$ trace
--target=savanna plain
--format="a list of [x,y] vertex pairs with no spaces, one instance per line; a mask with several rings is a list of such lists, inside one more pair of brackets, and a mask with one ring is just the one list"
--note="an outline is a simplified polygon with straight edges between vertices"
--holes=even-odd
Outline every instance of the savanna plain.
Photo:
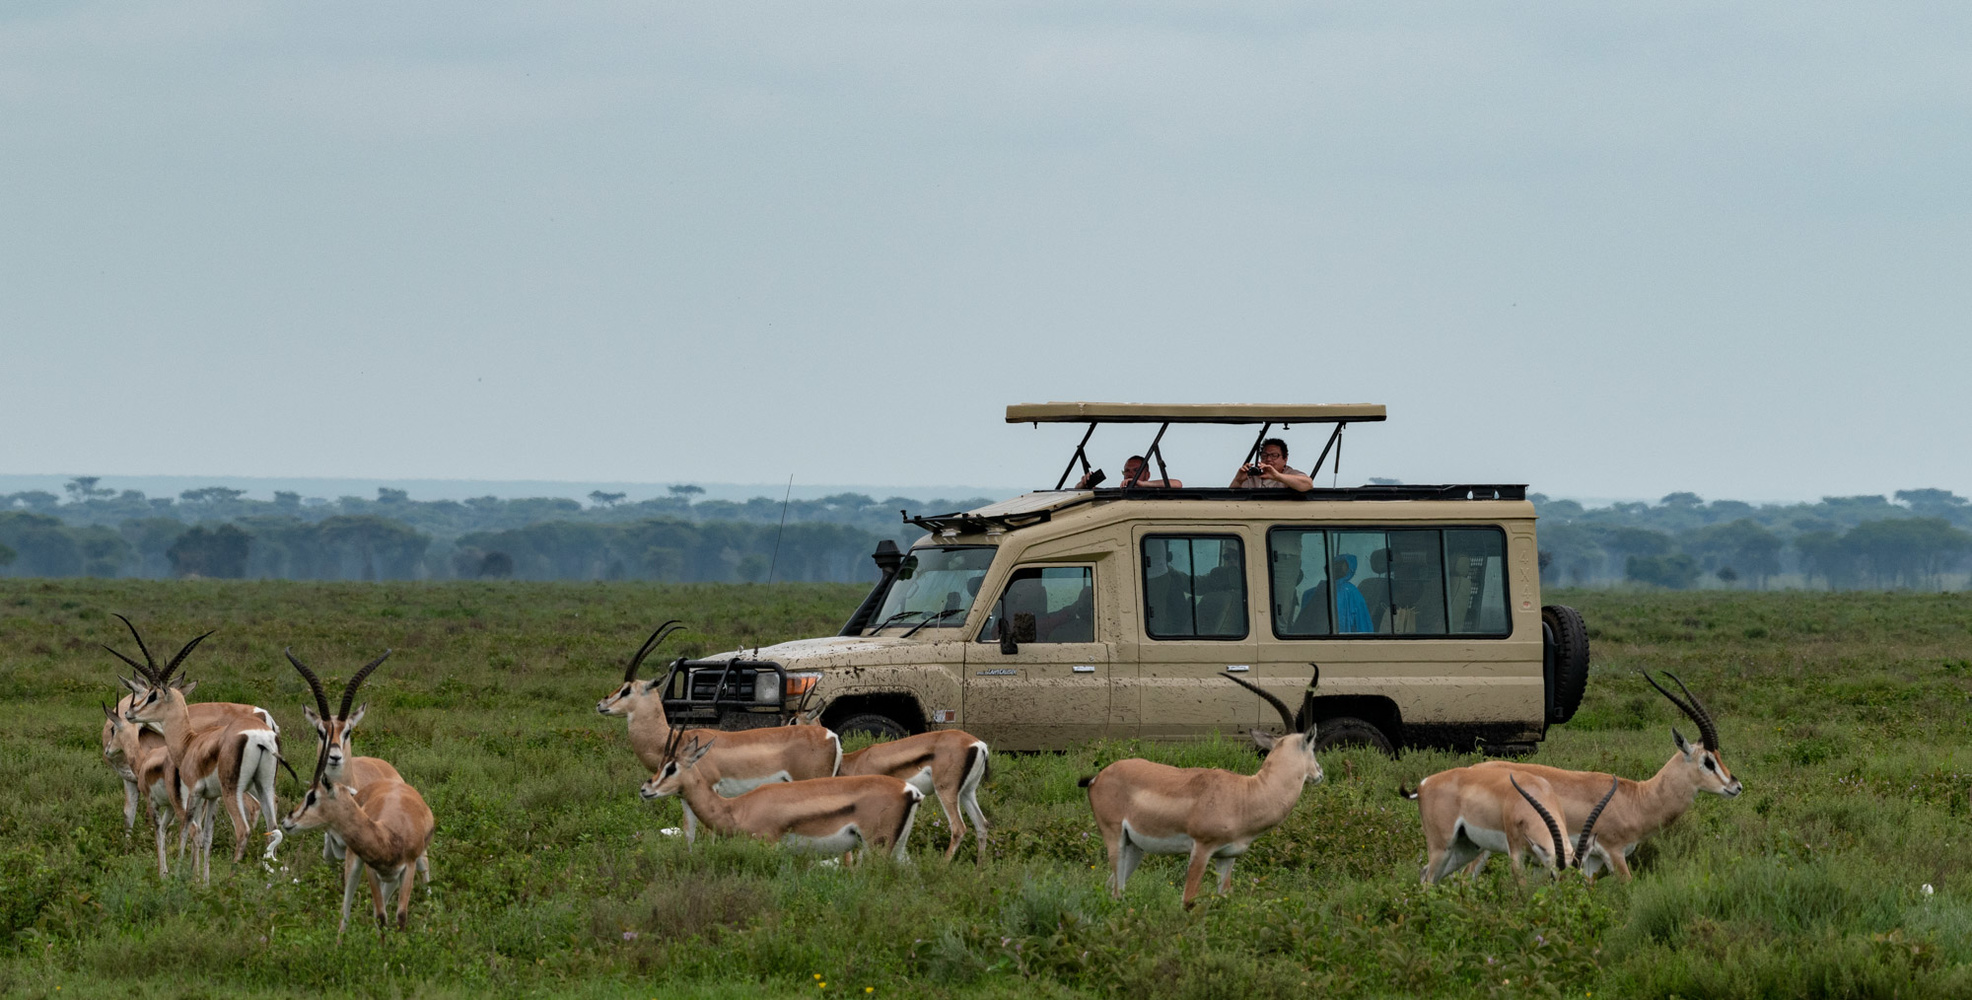
[[[1478,758],[1441,752],[1327,754],[1327,779],[1237,864],[1233,893],[1181,910],[1182,858],[1150,858],[1118,902],[1104,892],[1104,855],[1077,778],[1125,755],[1252,772],[1259,761],[1242,736],[1177,747],[1102,740],[1061,754],[997,755],[979,798],[993,827],[984,865],[969,840],[954,864],[942,862],[943,816],[927,802],[907,866],[876,858],[849,870],[734,838],[683,844],[676,800],[645,803],[622,721],[593,712],[649,629],[667,617],[690,623],[664,657],[833,632],[862,595],[850,586],[47,581],[0,580],[0,995],[36,997],[511,996],[625,997],[892,996],[1961,997],[1972,995],[1972,836],[1967,829],[1972,773],[1972,595],[1553,591],[1544,597],[1584,611],[1596,662],[1581,712],[1549,735],[1535,761],[1646,778],[1668,759],[1679,714],[1633,674],[1644,666],[1677,672],[1718,718],[1723,756],[1747,789],[1736,801],[1710,796],[1638,851],[1636,880],[1513,879],[1498,859],[1477,879],[1418,886],[1425,851],[1414,805],[1393,794],[1398,783]],[[379,941],[361,898],[347,938],[335,943],[341,877],[312,832],[289,837],[273,871],[230,861],[222,822],[211,885],[157,875],[144,822],[125,836],[120,783],[102,762],[98,733],[117,664],[97,643],[129,644],[114,611],[138,621],[155,650],[219,629],[186,663],[199,700],[246,701],[271,708],[304,775],[315,754],[305,685],[280,657],[289,645],[334,684],[388,646],[398,651],[366,687],[357,751],[390,759],[437,815],[430,894],[417,890],[408,932]],[[297,789],[281,778],[283,809]]]

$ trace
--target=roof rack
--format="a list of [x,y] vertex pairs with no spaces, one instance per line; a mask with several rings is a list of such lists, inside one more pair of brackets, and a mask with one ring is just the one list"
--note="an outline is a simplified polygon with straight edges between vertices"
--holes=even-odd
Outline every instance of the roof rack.
[[1282,488],[1102,488],[1091,491],[1097,500],[1266,500],[1292,502],[1315,501],[1405,501],[1526,500],[1527,484],[1469,484],[1399,485],[1369,485],[1345,488],[1315,488],[1305,492]]
[[1262,425],[1242,465],[1252,462],[1275,423],[1287,428],[1296,423],[1333,423],[1335,427],[1311,471],[1319,471],[1333,449],[1338,473],[1342,432],[1350,422],[1380,422],[1387,419],[1386,407],[1381,404],[1260,404],[1254,403],[1166,404],[1079,402],[1051,402],[1008,405],[1006,419],[1008,423],[1088,423],[1088,428],[1054,488],[1060,491],[1079,462],[1085,476],[1091,469],[1085,449],[1097,425],[1104,423],[1155,423],[1161,425],[1144,455],[1146,463],[1155,460],[1161,480],[1170,479],[1160,446],[1163,435],[1173,423],[1204,424]]

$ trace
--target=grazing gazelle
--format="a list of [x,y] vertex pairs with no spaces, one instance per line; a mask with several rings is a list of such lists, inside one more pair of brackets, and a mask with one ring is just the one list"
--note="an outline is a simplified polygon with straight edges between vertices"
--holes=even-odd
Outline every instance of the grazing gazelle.
[[435,827],[433,814],[416,789],[403,780],[377,779],[360,790],[332,779],[327,768],[326,746],[317,761],[315,780],[296,809],[281,824],[284,829],[297,830],[326,825],[347,845],[344,894],[338,931],[338,944],[346,927],[356,887],[355,870],[359,863],[368,873],[375,916],[381,940],[387,925],[386,910],[393,894],[397,896],[396,915],[399,932],[407,930],[412,880],[426,855]]
[[281,841],[274,787],[280,761],[277,730],[261,724],[259,714],[251,724],[232,719],[207,727],[194,727],[185,697],[197,683],[173,679],[173,673],[209,632],[190,641],[160,672],[138,637],[147,662],[143,665],[117,654],[144,675],[145,683],[125,680],[133,695],[123,715],[127,722],[160,726],[178,779],[178,794],[189,818],[188,828],[197,827],[193,855],[202,880],[210,881],[210,856],[218,804],[226,806],[236,829],[235,861],[242,859],[255,818],[247,811],[248,794],[258,803],[260,817],[268,826],[268,842],[262,858],[271,861]]
[[[734,796],[768,783],[806,780],[836,775],[842,755],[837,734],[819,725],[801,724],[721,733],[716,746],[698,765],[699,773],[720,796]],[[669,760],[667,747],[674,732],[664,711],[660,680],[638,680],[636,675],[641,663],[664,639],[683,626],[675,619],[657,628],[631,659],[620,686],[595,706],[599,714],[626,717],[632,749],[650,772],[661,771]],[[694,807],[687,801],[683,810],[683,831],[688,842],[695,840],[697,823]]]
[[1516,880],[1524,880],[1522,855],[1531,851],[1538,862],[1557,873],[1579,862],[1579,856],[1591,842],[1591,832],[1607,796],[1586,815],[1575,847],[1567,844],[1565,826],[1554,817],[1560,810],[1558,797],[1545,779],[1504,769],[1461,767],[1426,776],[1413,791],[1399,784],[1398,795],[1417,801],[1429,856],[1420,880],[1428,885],[1440,881],[1459,868],[1470,865],[1469,872],[1475,875],[1492,852],[1506,854]]
[[[174,817],[184,829],[185,819],[183,807],[176,793],[177,775],[163,737],[141,726],[124,721],[118,709],[103,705],[106,718],[104,730],[104,756],[122,762],[120,766],[131,774],[126,786],[141,790],[146,800],[146,809],[155,826],[156,853],[160,876],[168,875],[166,848],[168,828]],[[134,820],[134,805],[126,805],[126,816]]]
[[873,745],[844,755],[837,773],[842,776],[884,774],[904,780],[925,795],[936,795],[951,827],[946,859],[954,857],[968,829],[961,813],[971,818],[976,831],[976,861],[983,864],[987,853],[987,825],[976,798],[977,789],[987,771],[989,750],[985,742],[961,730],[940,730]]
[[[321,773],[335,783],[357,789],[359,805],[364,801],[363,792],[373,784],[404,780],[396,768],[382,758],[354,756],[351,738],[352,731],[365,714],[366,705],[358,706],[352,716],[351,708],[356,693],[363,681],[392,654],[389,649],[355,673],[343,690],[339,711],[331,714],[327,697],[318,676],[293,654],[290,647],[283,653],[308,684],[315,701],[314,707],[304,706],[304,715],[316,730]],[[325,829],[323,851],[325,859],[345,863],[345,881],[350,884],[357,877],[356,861],[348,859],[345,842],[333,828]],[[306,826],[298,825],[304,810],[299,806],[283,825],[285,830],[310,829],[326,824],[318,822]],[[418,868],[429,892],[430,876],[428,857],[421,855],[418,860]]]
[[1744,790],[1720,757],[1717,729],[1708,711],[1677,677],[1666,672],[1690,701],[1680,700],[1645,673],[1644,678],[1697,725],[1701,736],[1701,744],[1691,745],[1675,727],[1671,731],[1677,750],[1652,778],[1642,781],[1618,778],[1607,773],[1578,771],[1513,761],[1490,761],[1475,765],[1472,769],[1509,771],[1546,780],[1567,823],[1582,823],[1613,784],[1615,791],[1597,825],[1596,845],[1582,864],[1585,874],[1607,867],[1626,880],[1632,876],[1627,859],[1643,839],[1679,818],[1693,806],[1700,791],[1732,798]]
[[827,777],[763,785],[730,799],[717,794],[700,769],[714,744],[736,734],[722,733],[709,742],[695,736],[680,749],[681,730],[673,733],[668,762],[644,784],[641,793],[645,799],[678,793],[711,828],[723,834],[743,834],[808,852],[838,854],[857,849],[890,849],[897,860],[905,861],[909,834],[923,794],[903,780],[886,775]]
[[1102,835],[1111,868],[1109,887],[1117,898],[1144,854],[1190,854],[1182,904],[1189,909],[1197,896],[1206,865],[1210,863],[1219,875],[1218,892],[1227,893],[1235,860],[1261,835],[1284,820],[1299,800],[1305,785],[1323,781],[1323,772],[1314,752],[1313,691],[1319,679],[1318,666],[1303,698],[1306,729],[1298,732],[1294,716],[1278,697],[1240,678],[1222,675],[1259,695],[1279,712],[1286,732],[1279,737],[1254,729],[1252,739],[1267,755],[1257,774],[1248,776],[1211,768],[1180,768],[1135,758],[1114,762],[1092,777],[1081,780]]

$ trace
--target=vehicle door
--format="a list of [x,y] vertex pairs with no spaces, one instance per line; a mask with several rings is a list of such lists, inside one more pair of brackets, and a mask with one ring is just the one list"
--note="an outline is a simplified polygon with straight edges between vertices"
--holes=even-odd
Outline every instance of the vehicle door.
[[1137,667],[1131,693],[1138,701],[1139,735],[1150,739],[1191,738],[1215,732],[1241,734],[1256,724],[1262,704],[1252,693],[1224,679],[1225,672],[1250,677],[1257,646],[1251,623],[1254,592],[1248,581],[1247,540],[1226,528],[1138,530],[1135,541],[1141,636],[1132,636]]
[[[1000,749],[1044,749],[1108,735],[1113,637],[1100,634],[1093,565],[1038,565],[1016,567],[995,599],[976,642],[969,644],[966,656],[965,726]],[[1011,637],[1011,652],[1002,642],[1003,633]]]

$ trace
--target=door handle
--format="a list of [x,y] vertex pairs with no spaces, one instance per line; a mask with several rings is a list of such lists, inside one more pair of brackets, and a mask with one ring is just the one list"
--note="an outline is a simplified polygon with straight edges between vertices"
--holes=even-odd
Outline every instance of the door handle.
[[1094,673],[1097,669],[1092,665],[1076,665],[1072,667],[1074,673]]
[[1250,665],[1240,664],[1238,665],[1227,665],[1225,668],[1226,672],[1249,672]]

